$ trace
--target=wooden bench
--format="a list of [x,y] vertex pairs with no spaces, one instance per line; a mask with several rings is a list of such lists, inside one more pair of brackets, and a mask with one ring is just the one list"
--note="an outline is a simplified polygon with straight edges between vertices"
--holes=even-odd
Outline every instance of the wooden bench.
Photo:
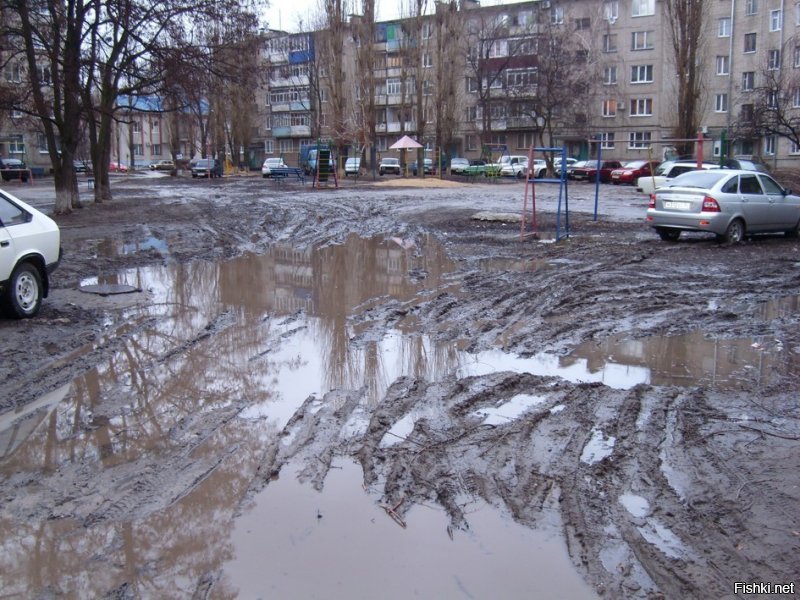
[[270,177],[276,182],[285,180],[290,177],[294,176],[305,185],[306,177],[302,168],[296,167],[270,167]]

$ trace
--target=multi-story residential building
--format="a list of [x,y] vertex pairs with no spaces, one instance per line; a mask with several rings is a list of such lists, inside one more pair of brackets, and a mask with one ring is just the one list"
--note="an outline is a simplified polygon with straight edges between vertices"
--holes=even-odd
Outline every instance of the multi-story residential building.
[[[478,157],[485,144],[502,144],[511,152],[527,151],[532,144],[565,144],[571,156],[585,157],[596,153],[599,145],[607,158],[628,159],[661,156],[676,144],[678,74],[675,65],[672,34],[664,3],[653,0],[535,0],[510,5],[481,7],[475,2],[465,2],[455,18],[450,3],[438,2],[434,14],[377,23],[372,47],[376,131],[372,143],[379,152],[388,152],[389,146],[403,134],[418,135],[428,149],[440,145],[445,154]],[[706,138],[705,157],[740,154],[758,155],[774,166],[792,166],[800,152],[796,144],[775,135],[765,135],[754,125],[768,83],[780,79],[786,86],[795,72],[800,72],[800,7],[777,0],[723,0],[705,4],[705,28],[698,74],[702,81],[699,128]],[[313,127],[305,128],[306,120],[284,102],[281,110],[272,110],[272,136],[265,136],[265,148],[279,144],[278,151],[296,152],[298,144],[321,135]],[[454,121],[451,135],[442,137],[438,121],[443,118],[436,87],[443,86],[441,72],[457,78],[456,99],[448,105]],[[546,65],[547,47],[569,46],[569,69],[549,80],[555,69]],[[299,85],[298,103],[322,123],[334,121],[329,107],[304,93]],[[571,77],[572,97],[544,116],[544,97]],[[800,80],[775,95],[788,98],[789,108],[800,116]],[[304,83],[301,72],[292,80],[270,80],[270,96],[296,88],[294,82]],[[359,49],[351,34],[347,51],[353,61]],[[441,37],[458,40],[442,53]],[[352,105],[358,104],[356,83],[348,82],[353,94]],[[279,130],[275,131],[275,114],[289,112],[281,117]],[[552,125],[552,140],[540,133]],[[325,82],[319,79],[320,95],[326,96]],[[585,86],[576,85],[582,76]]]
[[[264,34],[264,86],[256,100],[257,125],[247,162],[256,169],[265,156],[280,155],[293,164],[301,147],[318,139],[333,140],[341,151],[361,152],[370,146],[381,156],[403,133],[416,137],[429,149],[451,156],[479,157],[485,144],[503,145],[512,153],[526,152],[532,145],[566,145],[569,155],[584,158],[601,150],[608,159],[660,158],[676,142],[678,80],[686,75],[676,68],[666,0],[538,0],[483,8],[474,0],[459,3],[437,2],[435,13],[375,23],[371,36],[365,36],[363,17],[352,16],[334,29],[295,34],[271,30]],[[800,143],[765,128],[779,105],[783,116],[800,121],[800,4],[776,0],[717,0],[704,3],[704,31],[697,73],[701,80],[698,127],[706,136],[705,158],[739,154],[758,155],[774,167],[793,166],[800,155]],[[112,154],[123,162],[148,161],[168,153],[165,121],[155,106],[131,115],[129,128],[121,127]],[[34,120],[11,112],[0,116],[0,155],[21,157],[34,166],[49,160]],[[197,152],[196,134],[187,130],[180,153],[191,156]],[[3,74],[8,83],[21,82],[24,75],[9,62]]]

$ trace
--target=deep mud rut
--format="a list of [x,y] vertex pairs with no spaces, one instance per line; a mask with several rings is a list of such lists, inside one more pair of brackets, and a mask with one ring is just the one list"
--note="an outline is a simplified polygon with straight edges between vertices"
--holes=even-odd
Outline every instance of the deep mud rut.
[[[346,184],[338,191],[274,185],[256,178],[215,182],[132,178],[115,184],[115,200],[59,219],[66,256],[38,318],[23,322],[1,320],[2,494],[0,587],[7,595],[27,597],[234,597],[237,593],[222,567],[225,557],[183,559],[174,546],[158,547],[163,536],[225,549],[230,524],[245,505],[292,465],[300,465],[299,479],[322,490],[332,464],[344,456],[360,463],[364,482],[400,522],[419,503],[440,506],[449,517],[448,535],[470,529],[467,502],[483,501],[534,529],[555,506],[571,560],[597,595],[618,598],[734,598],[734,582],[800,583],[800,406],[800,242],[780,236],[759,238],[731,247],[701,236],[664,244],[643,225],[644,199],[629,189],[603,188],[613,199],[595,223],[588,185],[573,188],[570,238],[551,243],[519,238],[519,224],[507,217],[522,208],[522,185],[509,184],[413,189]],[[297,401],[277,425],[246,418],[262,388],[257,374],[281,360],[281,341],[307,329],[314,338],[322,314],[339,328],[327,339],[342,352],[370,353],[390,333],[411,341],[416,363],[383,385],[350,376],[348,360],[334,360],[324,392]],[[288,253],[300,253],[323,249],[308,276],[313,294],[281,305],[251,298],[264,253],[276,264]],[[553,372],[525,368],[474,370],[447,367],[459,356],[483,357],[495,351],[524,360],[551,356]],[[136,293],[102,298],[75,290],[81,281],[119,282],[122,271],[143,287]],[[545,238],[555,229],[554,202],[542,193],[537,227]],[[527,409],[503,421],[486,422],[485,414],[521,398],[531,400]],[[402,249],[401,259],[388,274],[368,262],[387,248]],[[163,298],[153,281],[167,272],[182,279],[182,291]],[[356,236],[357,270],[332,251]],[[209,277],[203,266],[253,260],[226,276]],[[620,386],[611,381],[611,363],[626,365]],[[386,436],[410,417],[408,429],[389,445]],[[585,375],[566,376],[569,366],[584,361]],[[365,284],[377,272],[388,279]],[[501,214],[476,220],[482,210]],[[220,527],[214,512],[228,515]]]

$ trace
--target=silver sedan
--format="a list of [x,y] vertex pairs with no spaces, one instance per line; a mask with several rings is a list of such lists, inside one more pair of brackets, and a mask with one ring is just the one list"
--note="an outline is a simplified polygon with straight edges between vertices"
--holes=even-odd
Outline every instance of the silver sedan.
[[707,171],[693,171],[679,176],[651,194],[647,217],[648,224],[653,227],[663,240],[677,241],[682,231],[697,231],[715,233],[721,240],[731,243],[738,243],[746,235],[760,233],[783,232],[796,238],[800,224],[800,198],[784,188],[768,175],[744,170],[719,169]]

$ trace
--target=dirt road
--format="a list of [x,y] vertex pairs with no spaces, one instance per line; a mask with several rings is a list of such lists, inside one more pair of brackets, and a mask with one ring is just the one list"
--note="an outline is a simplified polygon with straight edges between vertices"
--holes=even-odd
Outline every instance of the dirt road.
[[[523,184],[440,184],[421,187],[345,182],[338,191],[244,177],[211,182],[130,176],[114,182],[115,201],[60,218],[65,256],[39,317],[28,321],[0,320],[3,359],[0,371],[3,512],[0,589],[17,597],[246,597],[228,565],[242,549],[230,535],[247,511],[279,479],[294,478],[320,491],[344,459],[357,463],[360,483],[384,518],[412,530],[417,507],[437,507],[446,517],[446,527],[429,534],[458,542],[477,527],[476,505],[489,507],[525,530],[550,529],[559,533],[586,594],[617,598],[736,598],[734,582],[800,583],[800,405],[800,242],[779,236],[757,238],[733,247],[692,235],[676,244],[661,242],[643,223],[645,199],[630,188],[603,186],[596,222],[592,185],[570,187],[569,239],[551,239],[568,225],[554,190],[537,190],[539,238],[519,239]],[[497,597],[538,597],[510,575],[492,584]],[[102,297],[78,290],[80,284],[126,284],[134,292]],[[420,582],[384,597],[432,596]],[[366,585],[367,570],[341,577],[340,585]],[[45,204],[46,189],[9,189]],[[454,597],[482,597],[479,589],[463,583]],[[546,587],[539,597],[577,597]],[[314,518],[326,524],[324,507]]]

